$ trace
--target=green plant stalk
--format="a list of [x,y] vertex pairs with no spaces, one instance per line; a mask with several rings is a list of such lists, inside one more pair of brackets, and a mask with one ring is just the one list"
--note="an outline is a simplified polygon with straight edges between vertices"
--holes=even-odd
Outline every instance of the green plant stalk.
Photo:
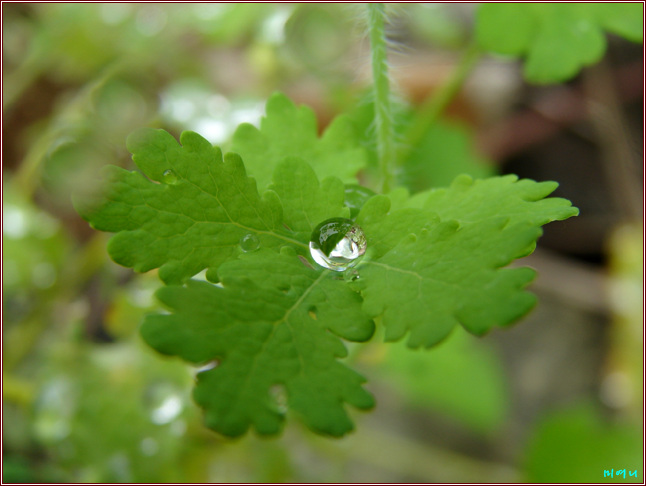
[[457,477],[464,481],[477,483],[484,480],[503,483],[520,481],[521,472],[513,467],[498,462],[476,459],[465,454],[449,450],[402,433],[378,422],[371,423],[367,416],[362,427],[339,442],[333,442],[310,433],[304,433],[301,440],[306,440],[311,448],[320,454],[328,457],[332,460],[352,460],[370,465],[375,471],[392,473],[398,476],[410,477],[423,482],[432,480],[439,482],[455,482]]
[[387,53],[387,46],[385,32],[385,6],[381,3],[369,3],[367,6],[373,82],[373,91],[378,160],[382,183],[382,193],[390,192],[394,177],[395,155],[395,144],[393,120],[390,99],[390,85],[388,76]]
[[[35,141],[25,156],[15,175],[15,184],[27,198],[32,198],[40,181],[40,176],[48,153],[52,148],[57,140],[74,129],[75,124],[89,117],[88,111],[90,110],[94,94],[102,85],[122,71],[122,64],[115,64],[108,67],[105,72],[95,79],[87,83],[72,100],[65,104],[64,108],[56,114],[42,133]],[[19,89],[26,89],[28,85]],[[14,100],[9,100],[10,104]]]
[[409,156],[410,147],[416,147],[430,127],[436,122],[438,118],[454,98],[462,87],[467,76],[480,58],[480,50],[474,43],[467,49],[459,63],[447,81],[430,97],[425,100],[418,110],[416,115],[405,134],[405,153],[401,154],[399,158],[403,163]]

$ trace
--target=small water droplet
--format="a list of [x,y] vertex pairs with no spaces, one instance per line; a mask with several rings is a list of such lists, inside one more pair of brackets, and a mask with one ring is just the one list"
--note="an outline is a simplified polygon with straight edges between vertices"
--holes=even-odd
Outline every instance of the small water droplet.
[[168,169],[163,172],[162,177],[162,181],[167,184],[177,184],[178,180],[178,179],[177,175],[170,169]]
[[243,236],[240,240],[240,245],[241,249],[245,252],[251,252],[257,250],[260,246],[260,241],[257,235],[249,233]]
[[332,218],[321,223],[314,229],[309,244],[310,252],[316,263],[325,268],[337,271],[343,271],[356,265],[361,257],[365,252],[367,247],[367,242],[362,229],[351,220],[343,218]]
[[355,269],[350,272],[347,272],[344,276],[345,281],[350,282],[355,282],[360,279],[360,275],[356,269]]

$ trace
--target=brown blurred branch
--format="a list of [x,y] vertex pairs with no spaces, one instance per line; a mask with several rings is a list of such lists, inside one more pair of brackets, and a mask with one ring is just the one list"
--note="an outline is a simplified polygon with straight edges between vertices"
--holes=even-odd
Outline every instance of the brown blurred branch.
[[[496,160],[503,160],[532,146],[543,142],[561,131],[588,117],[586,94],[583,90],[562,85],[549,91],[526,109],[496,125],[482,130],[477,142],[481,152]],[[643,96],[644,81],[643,76],[643,62],[637,62],[616,69],[614,83],[616,87],[617,101],[624,103],[634,101]]]
[[607,63],[603,61],[584,72],[583,83],[587,101],[587,110],[591,121],[596,131],[597,138],[602,154],[602,165],[606,179],[611,189],[610,194],[615,207],[622,219],[633,220],[641,220],[643,216],[642,204],[643,198],[643,187],[640,182],[641,178],[636,169],[638,160],[643,158],[643,153],[639,154],[634,148],[635,144],[631,139],[630,132],[621,107],[620,88],[617,86]]

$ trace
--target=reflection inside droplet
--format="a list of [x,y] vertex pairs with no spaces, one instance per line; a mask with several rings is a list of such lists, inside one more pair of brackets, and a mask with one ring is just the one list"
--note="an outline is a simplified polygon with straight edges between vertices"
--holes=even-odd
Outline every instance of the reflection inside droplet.
[[365,236],[361,228],[350,220],[343,218],[332,218],[321,223],[314,230],[311,236],[309,246],[311,254],[316,263],[325,268],[337,271],[343,271],[356,265],[361,257],[366,251],[367,243]]

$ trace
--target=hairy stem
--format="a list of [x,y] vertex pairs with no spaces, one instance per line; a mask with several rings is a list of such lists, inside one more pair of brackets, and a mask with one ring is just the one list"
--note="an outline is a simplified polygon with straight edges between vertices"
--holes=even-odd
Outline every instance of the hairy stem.
[[377,152],[382,182],[382,192],[387,193],[391,188],[394,178],[395,150],[393,120],[390,99],[390,85],[388,76],[387,53],[387,46],[385,32],[385,6],[381,3],[369,3],[367,6],[373,80],[373,87],[377,148]]

